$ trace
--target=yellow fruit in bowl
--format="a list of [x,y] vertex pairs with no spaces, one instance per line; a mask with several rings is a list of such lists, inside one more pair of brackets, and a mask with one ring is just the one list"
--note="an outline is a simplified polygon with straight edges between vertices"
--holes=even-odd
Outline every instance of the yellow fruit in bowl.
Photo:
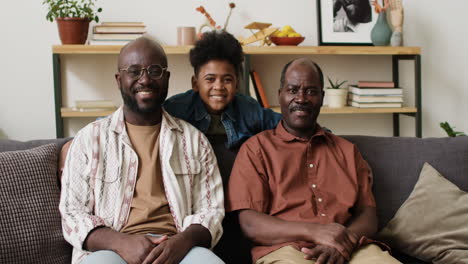
[[285,25],[282,29],[281,31],[284,33],[288,34],[293,33],[295,33],[295,30],[289,25]]
[[288,34],[283,32],[280,32],[276,34],[275,37],[288,37]]
[[286,36],[291,37],[301,37],[302,35],[298,33],[294,32],[296,33],[290,33]]

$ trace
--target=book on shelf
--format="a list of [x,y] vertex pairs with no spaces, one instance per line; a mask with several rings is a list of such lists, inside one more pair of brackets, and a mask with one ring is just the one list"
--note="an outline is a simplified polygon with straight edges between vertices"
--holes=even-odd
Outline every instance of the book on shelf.
[[118,108],[117,107],[109,108],[83,108],[74,107],[67,109],[66,108],[66,112],[70,111],[77,112],[97,112],[110,111],[114,111]]
[[372,88],[376,87],[381,88],[393,88],[395,87],[395,83],[391,81],[358,81],[358,82],[357,86],[361,88]]
[[349,86],[349,92],[359,95],[402,95],[402,89],[400,88],[366,88],[358,87],[354,85],[350,85],[352,86]]
[[102,25],[95,25],[93,29],[93,33],[142,33],[140,34],[146,33],[146,26],[142,25],[143,26],[122,26]]
[[400,108],[402,107],[402,103],[392,103],[388,102],[376,103],[364,103],[352,101],[348,100],[348,104],[354,107],[363,108]]
[[116,107],[114,103],[112,101],[108,100],[76,100],[75,103],[76,108],[85,109],[104,108],[115,109]]
[[259,75],[256,71],[252,70],[250,73],[252,76],[255,89],[257,92],[260,99],[261,105],[265,108],[269,108],[270,106],[270,105],[266,96],[265,90],[261,82]]
[[134,40],[144,35],[141,33],[94,33],[92,37],[93,40]]
[[402,95],[361,95],[350,93],[349,94],[349,100],[361,103],[374,103],[389,102],[402,103],[403,99]]
[[125,21],[105,21],[100,23],[103,25],[107,25],[120,26],[135,26],[144,25],[144,23],[143,22]]
[[90,45],[124,45],[130,42],[132,40],[89,40],[88,43]]
[[254,82],[253,77],[250,73],[249,76],[249,95],[254,99],[258,101],[259,101],[259,103],[263,106],[259,100],[259,95],[258,95],[256,90],[254,86]]

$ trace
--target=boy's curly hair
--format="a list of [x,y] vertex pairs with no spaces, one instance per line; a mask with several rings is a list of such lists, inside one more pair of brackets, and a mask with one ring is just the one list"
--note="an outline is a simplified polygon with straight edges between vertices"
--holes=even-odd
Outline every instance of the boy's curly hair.
[[194,69],[195,75],[198,75],[200,67],[212,60],[224,60],[233,65],[236,72],[236,77],[241,78],[243,68],[242,64],[244,60],[244,55],[242,47],[238,40],[232,35],[225,31],[215,30],[213,31],[207,32],[202,35],[201,39],[196,42],[194,47],[190,51],[189,55],[191,64]]

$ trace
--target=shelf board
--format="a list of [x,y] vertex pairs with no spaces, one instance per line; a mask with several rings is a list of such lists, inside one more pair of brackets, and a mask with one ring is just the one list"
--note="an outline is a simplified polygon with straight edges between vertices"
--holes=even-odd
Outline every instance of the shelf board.
[[83,111],[73,110],[72,108],[62,107],[61,110],[61,114],[62,118],[79,117],[100,117],[107,116],[115,112],[115,110],[109,110],[89,111]]
[[[374,114],[397,113],[416,113],[417,109],[414,107],[388,108],[360,108],[347,106],[343,108],[336,108],[322,107],[320,113],[323,114]],[[61,113],[62,117],[98,117],[106,116],[111,114],[115,111],[110,110],[102,111],[88,111],[84,112],[75,110],[72,110],[72,108],[65,108],[65,107],[61,109]],[[270,108],[276,112],[281,113],[280,106],[275,106]]]
[[[324,106],[326,107],[322,107],[320,113],[323,114],[373,114],[396,113],[416,113],[418,108],[412,107],[390,108],[360,108],[348,106],[341,108],[331,108]],[[276,112],[281,113],[281,110],[279,106],[275,106],[270,108]]]
[[421,51],[421,47],[394,47],[386,46],[382,47],[372,46],[267,46],[263,47],[253,46],[244,46],[244,51],[246,54],[259,55],[327,55],[418,55]]
[[[123,46],[121,45],[55,45],[51,47],[54,54],[119,54],[120,50]],[[168,55],[188,54],[192,46],[163,46],[163,47]]]
[[[369,46],[267,46],[263,47],[257,46],[244,46],[243,49],[246,54],[255,55],[336,55],[418,55],[422,52],[420,47],[393,47],[387,46],[383,47]],[[51,47],[54,54],[119,54],[120,50],[123,47],[119,45],[106,46],[102,45],[55,45]],[[168,55],[187,54],[193,46],[163,46],[163,47]]]

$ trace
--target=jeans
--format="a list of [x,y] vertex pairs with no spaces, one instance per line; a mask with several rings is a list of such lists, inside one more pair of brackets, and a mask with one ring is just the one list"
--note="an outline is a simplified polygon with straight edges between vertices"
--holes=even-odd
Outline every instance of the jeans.
[[[206,248],[200,247],[193,247],[182,260],[179,264],[224,264],[224,262],[213,253],[213,252]],[[113,251],[107,250],[101,250],[92,253],[84,258],[81,264],[126,264],[125,260],[121,258],[118,254]]]

